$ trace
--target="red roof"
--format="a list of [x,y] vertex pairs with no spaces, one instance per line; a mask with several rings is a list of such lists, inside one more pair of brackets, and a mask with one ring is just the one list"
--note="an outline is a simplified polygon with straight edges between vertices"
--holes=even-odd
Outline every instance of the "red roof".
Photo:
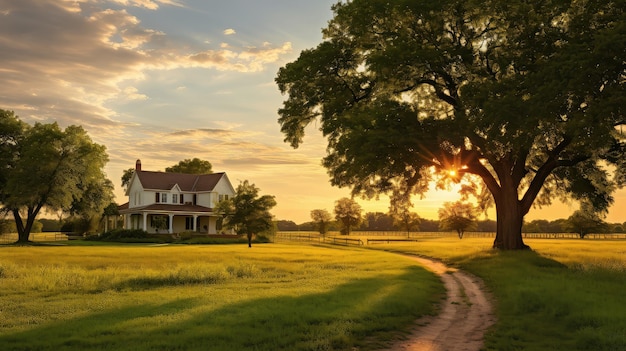
[[223,172],[217,173],[197,175],[193,174],[172,173],[164,172],[140,171],[136,171],[139,179],[144,189],[163,190],[171,190],[177,183],[181,190],[181,191],[192,192],[212,191],[224,174]]

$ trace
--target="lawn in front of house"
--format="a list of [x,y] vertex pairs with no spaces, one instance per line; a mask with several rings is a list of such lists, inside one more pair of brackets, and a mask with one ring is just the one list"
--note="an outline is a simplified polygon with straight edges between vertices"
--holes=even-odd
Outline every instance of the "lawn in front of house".
[[433,313],[444,291],[439,279],[410,260],[388,253],[349,248],[329,248],[283,244],[263,244],[248,248],[244,245],[117,245],[79,246],[1,246],[0,252],[0,350],[323,350],[374,349],[409,326],[420,316]]

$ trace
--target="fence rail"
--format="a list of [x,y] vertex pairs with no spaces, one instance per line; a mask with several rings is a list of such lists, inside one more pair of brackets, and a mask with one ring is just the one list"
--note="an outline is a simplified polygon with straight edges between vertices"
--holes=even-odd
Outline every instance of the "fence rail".
[[[283,232],[278,232],[276,236],[276,240],[302,241],[325,243],[341,243],[359,245],[374,243],[386,243],[402,241],[417,241],[420,239],[450,237],[455,237],[458,235],[454,232],[421,232],[383,231],[379,232],[369,231],[358,231],[352,232],[349,236],[339,235],[339,232],[330,232],[325,237],[316,232],[302,231],[287,231]],[[532,239],[579,239],[580,235],[576,233],[522,233],[523,238]],[[585,240],[621,240],[626,239],[626,233],[613,233],[599,234],[595,233],[585,235]],[[463,238],[495,238],[495,232],[465,232]],[[361,240],[360,244],[357,240]]]
[[[60,232],[45,232],[41,233],[30,233],[30,241],[38,242],[57,241],[67,241],[69,237],[65,234]],[[4,244],[13,243],[18,240],[18,233],[8,233],[6,234],[0,234],[0,244]]]

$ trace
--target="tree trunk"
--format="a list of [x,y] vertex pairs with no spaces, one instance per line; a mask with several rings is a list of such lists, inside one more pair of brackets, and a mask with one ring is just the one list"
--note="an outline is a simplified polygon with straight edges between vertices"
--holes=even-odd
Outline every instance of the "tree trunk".
[[520,202],[517,198],[517,193],[516,189],[510,189],[506,192],[504,188],[501,195],[500,201],[496,201],[497,225],[497,230],[495,239],[492,248],[504,250],[524,250],[530,248],[523,241],[522,234],[523,214],[523,210]]
[[17,231],[18,231],[18,237],[17,244],[24,244],[30,242],[29,238],[33,223],[35,219],[27,218],[26,225],[24,225],[20,214],[18,210],[12,210],[13,213]]
[[248,247],[250,248],[252,247],[251,243],[252,245],[252,239],[253,235],[252,233],[248,233],[247,235],[248,241]]

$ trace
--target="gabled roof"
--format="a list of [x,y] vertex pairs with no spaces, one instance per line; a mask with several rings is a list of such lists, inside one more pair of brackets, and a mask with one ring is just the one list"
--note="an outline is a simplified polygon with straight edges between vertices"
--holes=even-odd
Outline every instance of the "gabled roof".
[[157,190],[171,190],[176,184],[183,192],[197,192],[212,191],[220,180],[225,174],[224,172],[198,175],[190,174],[144,171],[135,171],[144,189]]

